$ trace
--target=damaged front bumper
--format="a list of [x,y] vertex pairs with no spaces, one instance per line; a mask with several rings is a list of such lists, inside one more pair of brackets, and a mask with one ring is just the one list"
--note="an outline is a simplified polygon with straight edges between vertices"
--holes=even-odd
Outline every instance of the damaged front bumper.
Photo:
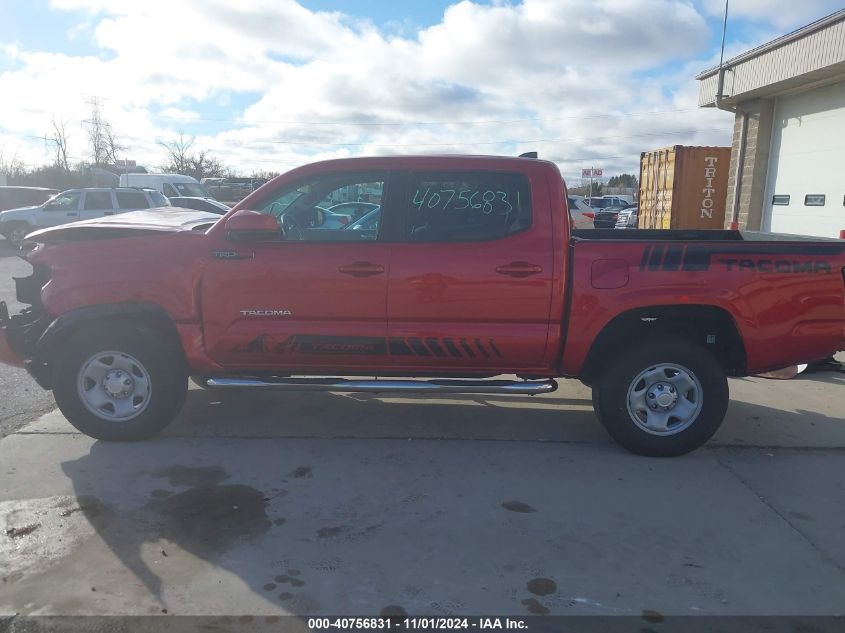
[[33,265],[33,274],[27,277],[15,278],[17,300],[22,303],[31,305],[18,314],[10,315],[7,304],[0,300],[0,363],[26,368],[41,386],[46,388],[43,364],[35,361],[38,341],[49,323],[41,303],[40,291],[50,278],[49,269],[43,266]]
[[11,321],[6,303],[0,300],[0,363],[18,367],[24,367],[24,360],[16,351],[13,347],[9,335],[10,329],[9,325]]
[[0,301],[0,363],[21,367],[27,367],[27,363],[34,355],[37,341],[45,327],[44,320],[33,308],[29,308],[14,316],[10,316],[5,302]]

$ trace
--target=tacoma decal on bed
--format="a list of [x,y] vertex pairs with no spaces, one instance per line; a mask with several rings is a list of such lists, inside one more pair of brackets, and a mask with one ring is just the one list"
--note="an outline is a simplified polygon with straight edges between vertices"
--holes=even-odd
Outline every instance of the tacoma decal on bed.
[[[845,252],[845,245],[835,244],[790,244],[776,245],[743,242],[735,245],[645,245],[639,268],[640,272],[676,271],[680,270],[690,272],[710,270],[713,261],[724,266],[728,272],[754,271],[761,272],[796,273],[811,273],[824,274],[831,273],[833,269],[829,262],[817,257],[825,255],[838,255]],[[793,260],[788,256],[815,256],[810,260]],[[758,256],[762,259],[750,259]]]

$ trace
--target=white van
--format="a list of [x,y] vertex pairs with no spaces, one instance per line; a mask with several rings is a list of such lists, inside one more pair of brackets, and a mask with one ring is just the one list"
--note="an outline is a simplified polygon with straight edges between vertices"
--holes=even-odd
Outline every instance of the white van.
[[193,177],[179,174],[156,174],[131,173],[120,175],[120,187],[150,188],[158,190],[167,197],[196,197],[207,198],[211,197],[206,188]]

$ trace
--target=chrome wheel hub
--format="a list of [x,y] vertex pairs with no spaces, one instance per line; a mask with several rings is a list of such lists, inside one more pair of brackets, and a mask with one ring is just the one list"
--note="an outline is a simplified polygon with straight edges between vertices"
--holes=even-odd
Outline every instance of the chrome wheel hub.
[[684,431],[697,419],[703,404],[703,390],[700,382],[693,372],[680,365],[666,363],[650,367],[639,373],[630,384],[627,396],[627,408],[632,421],[645,432],[656,435],[672,435]]
[[135,358],[125,353],[114,351],[104,351],[91,356],[80,368],[77,378],[77,389],[81,401],[87,409],[101,419],[109,421],[127,421],[139,415],[148,407],[152,391],[150,376],[145,367]]
[[108,371],[103,379],[103,388],[114,398],[121,398],[126,397],[134,391],[134,381],[129,373],[125,373],[119,369]]
[[665,411],[674,407],[678,401],[677,391],[671,383],[663,382],[658,382],[651,386],[647,392],[647,402],[650,408],[654,410],[661,410]]

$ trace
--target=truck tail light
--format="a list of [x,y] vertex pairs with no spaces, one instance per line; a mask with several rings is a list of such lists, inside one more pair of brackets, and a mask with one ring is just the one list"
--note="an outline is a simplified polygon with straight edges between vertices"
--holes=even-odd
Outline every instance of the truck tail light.
[[588,218],[592,220],[595,218],[595,213],[589,212],[584,212],[583,215]]

